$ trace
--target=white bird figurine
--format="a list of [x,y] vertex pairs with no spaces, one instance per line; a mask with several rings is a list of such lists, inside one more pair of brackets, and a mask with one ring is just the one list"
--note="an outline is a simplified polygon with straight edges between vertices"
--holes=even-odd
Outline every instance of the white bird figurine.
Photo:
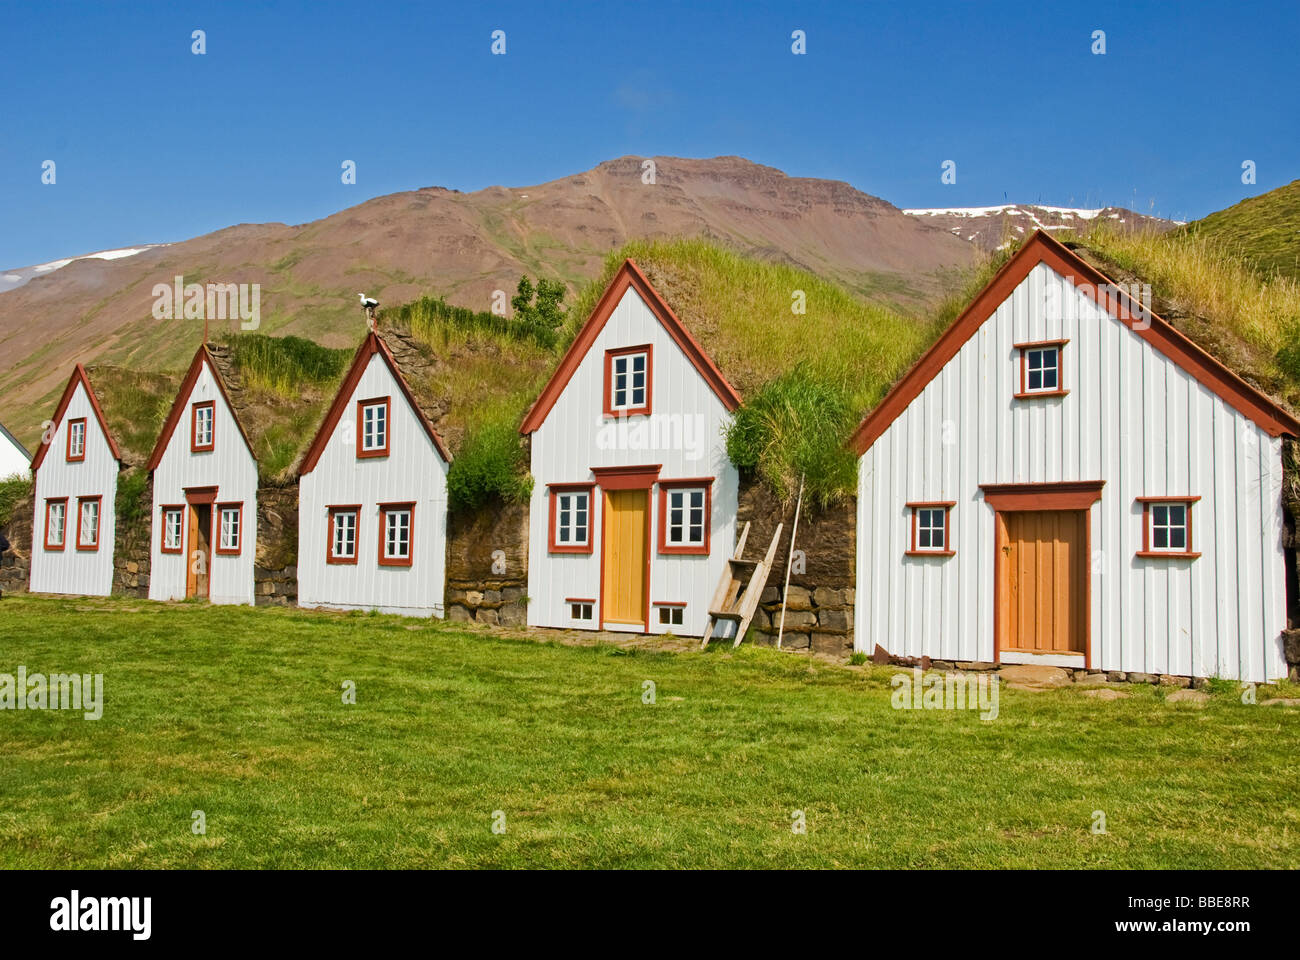
[[376,309],[379,304],[377,300],[369,297],[363,293],[358,294],[366,316],[368,328],[373,332],[376,328]]

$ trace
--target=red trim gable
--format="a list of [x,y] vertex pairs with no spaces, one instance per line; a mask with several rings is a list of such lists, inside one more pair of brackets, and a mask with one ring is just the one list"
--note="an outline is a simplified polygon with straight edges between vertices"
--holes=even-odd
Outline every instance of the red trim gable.
[[528,436],[540,427],[575,373],[596,339],[629,288],[634,289],[728,410],[733,412],[741,403],[740,397],[705,351],[680,321],[633,260],[627,258],[612,279],[594,310],[563,357],[556,371],[541,392],[520,427],[520,433]]
[[[51,439],[56,434],[79,383],[84,387],[99,426],[108,443],[114,459],[121,463],[121,453],[108,427],[98,400],[82,363],[77,363],[57,407],[52,421],[54,425],[47,434]],[[31,468],[33,473],[41,466],[51,442],[43,439],[32,461]],[[86,441],[88,445],[88,435]]]
[[[298,471],[299,478],[311,472],[315,467],[336,427],[372,357],[377,353],[382,357],[407,402],[444,461],[450,463],[452,458],[440,436],[415,400],[409,385],[384,340],[372,330],[359,346],[353,361],[323,421],[305,455]],[[358,434],[357,449],[360,449],[360,424],[357,424]],[[391,416],[388,430],[391,432]]]
[[208,351],[207,343],[200,346],[191,363],[148,462],[147,470],[151,473],[157,468],[183,415],[189,408],[189,401],[203,364],[207,364],[225,404],[235,423],[252,459],[257,462],[256,454],[229,396],[223,379]]
[[852,447],[862,456],[935,377],[1039,263],[1043,263],[1062,276],[1072,278],[1077,288],[1083,288],[1110,314],[1242,414],[1273,436],[1300,436],[1300,422],[1279,405],[1258,391],[1160,317],[1149,312],[1149,325],[1142,325],[1143,309],[1121,292],[1116,296],[1101,292],[1119,290],[1108,277],[1042,230],[1037,230],[928,350],[863,421],[852,438]]

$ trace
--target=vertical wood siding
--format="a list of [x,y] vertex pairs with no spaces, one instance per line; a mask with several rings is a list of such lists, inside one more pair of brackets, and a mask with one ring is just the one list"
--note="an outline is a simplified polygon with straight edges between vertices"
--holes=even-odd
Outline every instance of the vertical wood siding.
[[[119,467],[82,383],[78,383],[36,476],[30,583],[32,592],[91,595],[109,595],[112,586],[115,533],[115,500]],[[76,549],[78,497],[102,496],[98,551],[80,551]],[[46,499],[68,498],[64,549],[60,551],[45,550]],[[69,421],[81,418],[86,420],[85,461],[68,463],[66,458]]]
[[[315,468],[300,479],[298,573],[300,606],[348,609],[372,609],[415,616],[443,616],[446,562],[447,466],[417,418],[384,360],[377,354],[372,356]],[[413,563],[411,567],[379,565],[379,503],[414,502]],[[356,402],[391,395],[390,456],[381,458],[356,457]],[[362,504],[358,519],[356,564],[327,564],[328,506]]]
[[0,480],[16,476],[27,478],[30,473],[30,461],[22,449],[1,432],[0,433]]
[[[219,521],[214,521],[209,600],[215,604],[252,604],[254,600],[254,566],[257,542],[257,467],[209,367],[205,362],[185,403],[184,411],[154,472],[150,554],[151,558],[149,597],[154,600],[169,600],[185,598],[188,561],[186,554],[162,554],[161,549],[162,520],[161,505],[186,503],[185,488],[217,486],[216,503],[244,502],[241,551],[238,556],[222,556],[215,553],[219,537]],[[191,403],[214,401],[215,449],[204,453],[190,452]]]
[[[969,661],[994,659],[994,511],[983,501],[980,484],[1105,480],[1101,500],[1091,508],[1091,666],[1101,669],[1232,678],[1258,682],[1286,676],[1280,633],[1285,627],[1281,444],[1112,317],[1050,268],[1040,263],[864,455],[859,464],[856,649],[870,651],[878,644],[893,654]],[[1137,558],[1142,545],[1142,509],[1136,497],[1201,496],[1192,508],[1194,560]],[[1018,400],[1019,356],[1013,343],[1068,337],[1062,360],[1065,397]],[[911,523],[905,501],[954,500],[951,546],[957,555],[945,558],[906,557]]]
[[[739,476],[726,455],[723,433],[732,416],[634,289],[627,290],[540,428],[532,435],[531,470],[535,482],[530,504],[528,624],[552,627],[598,627],[600,611],[594,608],[592,624],[571,620],[565,598],[600,598],[601,488],[595,488],[591,520],[594,549],[590,555],[548,553],[549,509],[548,484],[591,482],[591,468],[662,464],[661,480],[714,476],[709,555],[660,555],[657,550],[660,518],[658,488],[650,495],[650,631],[700,637],[705,629],[708,603],[735,542]],[[603,415],[604,351],[648,343],[653,344],[653,413],[656,423],[669,426],[651,449],[620,449],[607,441],[611,434]],[[660,626],[653,603],[686,603],[681,626]],[[646,418],[633,416],[627,420],[630,436]]]

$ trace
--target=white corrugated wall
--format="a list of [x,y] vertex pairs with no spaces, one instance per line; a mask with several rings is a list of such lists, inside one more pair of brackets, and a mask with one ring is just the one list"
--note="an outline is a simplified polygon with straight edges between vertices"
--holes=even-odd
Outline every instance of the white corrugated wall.
[[[591,534],[595,548],[590,556],[548,553],[549,513],[548,484],[591,482],[591,467],[662,465],[660,480],[713,476],[710,554],[697,556],[659,555],[657,550],[659,523],[658,487],[650,492],[650,602],[686,603],[682,626],[661,626],[652,605],[650,629],[653,633],[671,632],[683,636],[701,636],[706,626],[707,607],[735,541],[739,475],[726,456],[723,433],[732,416],[636,291],[629,287],[542,425],[532,436],[531,465],[534,487],[530,504],[528,624],[555,627],[599,626],[601,612],[594,610],[594,624],[581,624],[570,619],[566,597],[600,599],[601,489],[594,491]],[[661,433],[651,448],[634,449],[634,432],[622,449],[613,442],[603,415],[604,351],[652,343],[652,413]],[[647,418],[630,416],[626,422],[632,431]],[[764,545],[750,544],[749,555]]]
[[[258,467],[247,447],[230,408],[226,404],[210,367],[205,361],[153,477],[153,503],[151,527],[151,562],[149,596],[153,600],[184,599],[186,590],[187,554],[162,554],[161,549],[162,522],[160,506],[186,503],[185,488],[217,486],[216,503],[243,502],[243,537],[239,556],[218,556],[219,520],[213,523],[209,601],[218,604],[252,604],[254,600],[254,565],[256,552]],[[191,404],[214,400],[215,450],[202,453],[191,453]],[[186,552],[189,547],[186,521]]]
[[[870,652],[877,644],[894,654],[969,661],[994,659],[994,512],[983,501],[980,484],[1105,480],[1100,501],[1091,508],[1091,644],[1093,668],[1265,681],[1286,675],[1279,634],[1286,626],[1281,489],[1281,444],[1044,265],[1040,263],[859,461],[858,580],[854,647]],[[1142,536],[1141,496],[1201,496],[1192,511],[1195,560],[1137,558]],[[1019,354],[1013,343],[1067,337],[1063,356],[1065,397],[1014,400],[1019,381]],[[907,557],[911,518],[906,501],[953,500],[951,558]]]
[[[378,354],[373,355],[313,470],[300,479],[298,572],[299,606],[350,609],[373,609],[416,616],[443,615],[446,560],[447,468],[384,361]],[[379,538],[379,503],[414,501],[414,555],[411,567],[381,566],[378,562]],[[358,459],[356,452],[356,401],[391,395],[390,456],[383,458]],[[329,506],[361,504],[357,541],[357,564],[326,564]]]
[[[83,384],[78,382],[62,419],[56,429],[35,480],[35,507],[29,588],[34,592],[89,595],[108,595],[112,588],[115,535],[115,502],[119,465],[104,434]],[[78,497],[102,496],[98,550],[90,551],[76,549]],[[68,499],[64,550],[45,550],[46,500],[63,497]],[[69,420],[86,419],[85,461],[67,462],[67,435]]]

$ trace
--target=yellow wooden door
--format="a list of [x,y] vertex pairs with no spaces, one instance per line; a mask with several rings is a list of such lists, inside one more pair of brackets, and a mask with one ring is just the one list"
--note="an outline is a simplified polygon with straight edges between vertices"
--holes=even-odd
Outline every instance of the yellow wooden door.
[[1039,653],[1084,653],[1087,629],[1087,511],[1027,511],[1004,513],[1005,531],[1002,585],[1003,635],[1000,649]]
[[602,542],[604,621],[623,624],[644,624],[646,620],[648,490],[605,490],[604,524]]

